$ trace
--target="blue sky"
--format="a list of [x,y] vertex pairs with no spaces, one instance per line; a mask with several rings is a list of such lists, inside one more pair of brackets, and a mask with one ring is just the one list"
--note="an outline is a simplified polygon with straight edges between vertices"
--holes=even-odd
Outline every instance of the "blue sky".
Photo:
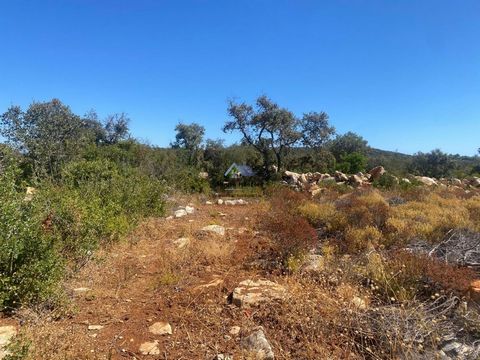
[[171,1],[149,0],[72,0],[42,1],[0,1],[0,113],[13,103],[26,106],[33,100],[42,101],[58,97],[80,115],[94,107],[102,116],[114,112],[127,112],[132,119],[131,127],[133,135],[157,145],[166,146],[174,137],[173,129],[178,121],[204,124],[209,138],[225,137],[230,143],[239,137],[225,135],[220,130],[227,117],[226,110],[227,99],[232,97],[251,102],[262,93],[298,114],[310,111],[326,111],[339,132],[354,131],[365,137],[373,147],[410,153],[438,148],[448,152],[473,155],[480,146],[480,0],[346,1],[268,0]]

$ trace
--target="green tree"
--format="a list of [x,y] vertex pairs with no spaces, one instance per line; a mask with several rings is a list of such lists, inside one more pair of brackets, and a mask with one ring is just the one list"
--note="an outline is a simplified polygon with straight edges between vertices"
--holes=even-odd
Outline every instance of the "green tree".
[[410,171],[415,174],[419,175],[439,178],[441,177],[450,176],[455,167],[455,164],[452,160],[451,156],[445,153],[438,149],[435,149],[428,153],[417,152],[412,158],[412,162],[410,166]]
[[[260,96],[256,101],[255,107],[244,103],[236,103],[231,100],[227,111],[232,120],[226,122],[223,131],[228,132],[238,131],[243,135],[242,143],[252,146],[261,154],[263,161],[263,169],[266,177],[269,178],[271,171],[271,166],[274,162],[279,171],[283,168],[283,161],[285,156],[291,147],[300,141],[302,136],[299,127],[300,123],[293,113],[273,102],[267,96]],[[275,160],[272,161],[272,155]]]
[[304,114],[301,120],[302,135],[302,139],[304,146],[317,150],[323,147],[327,142],[335,133],[335,128],[329,124],[329,117],[327,113],[323,112],[310,112],[305,114]]
[[173,148],[184,149],[187,153],[188,161],[189,165],[198,165],[200,158],[202,145],[205,132],[205,128],[197,123],[187,124],[180,123],[175,127],[176,135],[175,142],[171,144]]
[[361,172],[359,171],[364,171],[367,164],[367,157],[360,153],[355,152],[342,155],[340,161],[337,166],[340,171],[351,174]]
[[349,155],[347,154],[357,153],[365,155],[368,149],[368,145],[367,141],[360,136],[352,132],[348,132],[342,135],[338,135],[335,139],[331,141],[329,145],[329,149],[338,161],[341,161],[342,156]]
[[68,106],[64,105],[56,98],[49,102],[33,102],[25,112],[18,106],[12,106],[0,117],[0,134],[4,136],[12,147],[27,157],[31,163],[34,173],[38,177],[49,175],[54,177],[58,175],[63,164],[79,156],[81,150],[89,140],[84,124],[80,118],[72,112]]

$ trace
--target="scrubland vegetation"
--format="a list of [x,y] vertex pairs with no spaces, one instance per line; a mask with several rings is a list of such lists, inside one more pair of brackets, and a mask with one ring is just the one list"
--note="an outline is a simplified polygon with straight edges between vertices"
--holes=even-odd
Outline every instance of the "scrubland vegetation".
[[[43,314],[60,310],[54,319],[73,316],[69,303],[74,301],[66,286],[84,271],[100,264],[95,254],[123,247],[143,258],[156,255],[145,277],[155,274],[151,284],[134,284],[136,273],[143,271],[127,254],[121,263],[109,263],[119,283],[105,284],[108,295],[103,300],[117,299],[127,283],[144,291],[178,301],[180,311],[169,315],[193,326],[190,305],[198,306],[198,317],[218,331],[223,325],[208,303],[224,301],[226,291],[242,280],[236,277],[268,277],[287,286],[291,296],[279,306],[265,306],[243,318],[225,306],[218,311],[229,321],[237,321],[246,326],[262,325],[271,333],[280,358],[317,359],[325,353],[333,358],[372,359],[432,359],[452,332],[459,343],[473,347],[480,336],[480,318],[470,284],[478,278],[478,268],[466,266],[465,261],[447,261],[447,250],[436,256],[451,238],[474,238],[480,234],[480,190],[474,187],[424,186],[412,177],[407,181],[397,179],[410,175],[469,178],[480,173],[480,158],[445,154],[438,150],[410,156],[368,148],[367,141],[352,132],[337,136],[325,112],[310,112],[299,117],[262,95],[255,105],[230,102],[224,131],[241,133],[243,143],[227,146],[220,140],[204,139],[204,128],[198,124],[177,124],[175,140],[169,148],[159,148],[139,142],[130,136],[126,114],[114,114],[101,121],[94,111],[79,117],[58,100],[33,104],[26,110],[13,106],[2,115],[0,130],[6,144],[0,144],[0,309],[6,317],[27,309]],[[316,195],[280,184],[282,170],[357,173],[379,165],[385,166],[387,172],[364,187],[354,188],[345,182],[326,181]],[[169,224],[164,218],[185,197],[203,209],[203,226],[231,223],[238,227],[245,221],[247,227],[226,242],[186,225]],[[180,300],[182,289],[212,272],[225,286],[202,303],[197,295]],[[252,210],[232,210],[228,215],[205,206],[223,196],[247,198]],[[12,343],[20,357],[32,357],[56,347],[25,331],[36,345],[30,352],[25,347],[28,340]],[[258,175],[232,184],[223,175],[233,162],[250,165]],[[167,236],[196,239],[180,254],[168,247]],[[135,248],[142,232],[149,246]],[[81,306],[90,309],[96,298],[88,298]],[[204,342],[211,341],[211,335],[201,335]]]

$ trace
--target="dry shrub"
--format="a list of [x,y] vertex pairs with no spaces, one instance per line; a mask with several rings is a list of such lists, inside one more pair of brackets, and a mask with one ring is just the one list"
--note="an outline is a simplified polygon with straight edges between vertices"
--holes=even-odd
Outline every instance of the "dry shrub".
[[375,190],[369,190],[367,191],[358,191],[341,198],[336,202],[337,210],[342,211],[346,216],[348,223],[351,227],[359,227],[374,226],[381,229],[385,224],[389,216],[390,206],[381,194]]
[[335,205],[332,203],[323,203],[305,202],[298,207],[299,214],[308,220],[311,225],[318,227],[323,226],[328,232],[340,230],[344,228],[346,224],[346,218],[342,213],[337,211]]
[[404,251],[396,251],[385,257],[376,252],[370,253],[366,266],[366,273],[369,279],[373,291],[381,298],[389,302],[403,302],[412,300],[418,297],[423,297],[438,296],[437,290],[443,291],[452,292],[458,295],[464,295],[468,290],[471,283],[475,278],[475,274],[472,270],[451,265],[444,263],[424,255],[418,255]]
[[377,247],[381,244],[383,238],[383,234],[374,226],[369,225],[363,228],[348,228],[345,233],[345,244],[349,253],[356,253],[367,250],[371,250]]
[[426,303],[412,302],[408,307],[392,305],[368,309],[367,311],[345,312],[344,317],[347,337],[353,341],[358,352],[363,358],[370,359],[434,359],[439,339],[448,334],[452,329],[446,317],[452,313],[456,305],[456,299],[443,297],[431,302]]
[[480,196],[476,196],[464,201],[465,202],[465,206],[468,210],[470,215],[470,219],[473,225],[475,231],[480,231]]
[[446,232],[452,229],[467,228],[475,228],[470,220],[470,213],[466,206],[465,201],[455,198],[445,199],[436,194],[432,193],[422,201],[412,201],[395,207],[390,210],[391,215],[386,224],[392,240],[396,241],[400,240],[404,242],[415,238],[419,238],[431,241],[435,241],[443,237]]
[[313,247],[317,240],[317,234],[315,230],[305,218],[299,217],[296,211],[300,202],[306,198],[291,190],[283,189],[272,196],[270,209],[265,213],[260,221],[261,228],[269,234],[274,241],[272,253],[285,264],[292,256],[296,257],[300,256]]

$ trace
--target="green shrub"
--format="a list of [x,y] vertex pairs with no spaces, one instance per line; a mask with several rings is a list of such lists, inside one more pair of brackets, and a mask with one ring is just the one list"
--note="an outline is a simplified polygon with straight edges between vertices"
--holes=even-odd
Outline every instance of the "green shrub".
[[337,164],[337,169],[345,173],[349,173],[350,174],[359,172],[364,171],[367,164],[367,157],[360,153],[355,152],[340,156],[342,160]]
[[56,251],[52,238],[42,231],[37,204],[23,201],[23,194],[19,194],[15,188],[15,168],[7,167],[0,176],[0,311],[6,311],[24,304],[31,304],[49,299],[56,290],[56,285],[62,274],[61,261]]
[[377,188],[379,188],[389,190],[396,188],[399,184],[399,182],[398,178],[393,175],[388,173],[384,173],[381,177],[373,182],[373,186]]
[[45,211],[44,216],[50,220],[51,230],[59,245],[64,255],[78,263],[82,263],[102,242],[107,243],[115,241],[132,229],[140,219],[150,216],[163,215],[165,206],[163,198],[164,186],[160,181],[141,174],[133,168],[119,170],[114,163],[104,160],[82,161],[70,164],[64,169],[63,174],[64,186],[59,186],[54,184],[46,185],[41,195]]

